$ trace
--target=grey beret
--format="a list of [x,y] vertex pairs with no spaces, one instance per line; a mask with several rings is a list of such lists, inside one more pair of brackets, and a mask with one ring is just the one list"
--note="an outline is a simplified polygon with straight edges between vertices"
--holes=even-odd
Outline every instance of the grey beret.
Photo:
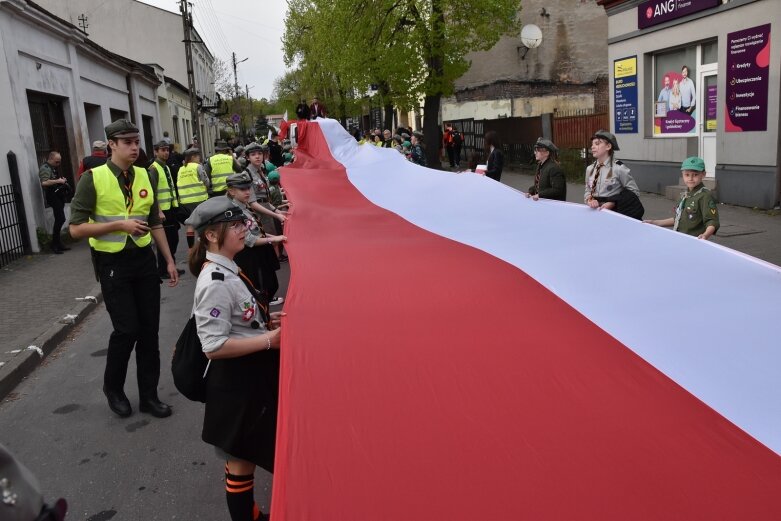
[[248,145],[244,150],[246,156],[248,156],[253,152],[261,152],[263,151],[261,145],[256,142],[253,142]]
[[549,140],[539,137],[533,146],[536,148],[544,148],[548,150],[553,153],[557,153],[559,149]]
[[597,138],[603,139],[611,143],[613,151],[618,151],[619,149],[618,143],[615,135],[607,131],[603,130],[598,130],[592,137],[592,139]]
[[226,182],[227,186],[231,188],[249,188],[252,184],[252,178],[249,173],[245,172],[231,174],[227,177]]

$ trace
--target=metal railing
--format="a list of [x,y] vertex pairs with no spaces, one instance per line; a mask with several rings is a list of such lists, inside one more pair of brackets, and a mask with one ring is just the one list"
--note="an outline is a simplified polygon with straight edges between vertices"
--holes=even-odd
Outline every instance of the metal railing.
[[11,262],[19,258],[25,254],[25,243],[22,236],[22,227],[19,221],[17,213],[17,204],[15,191],[12,185],[0,186],[0,267],[4,267]]

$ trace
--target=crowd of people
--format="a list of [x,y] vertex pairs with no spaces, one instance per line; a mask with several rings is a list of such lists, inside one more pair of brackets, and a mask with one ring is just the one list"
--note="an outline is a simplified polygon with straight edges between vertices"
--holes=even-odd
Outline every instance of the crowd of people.
[[[255,466],[273,472],[279,375],[279,348],[283,313],[269,311],[282,302],[276,272],[286,260],[284,226],[288,204],[281,186],[279,168],[295,160],[291,145],[274,131],[267,141],[230,145],[221,139],[215,143],[216,153],[205,159],[196,141],[181,154],[171,153],[171,142],[165,138],[154,145],[154,159],[143,159],[139,145],[139,129],[131,122],[122,118],[105,127],[107,142],[93,142],[93,154],[85,158],[71,203],[70,236],[88,239],[96,274],[113,327],[109,340],[103,387],[110,410],[122,418],[134,412],[124,390],[130,356],[135,349],[140,411],[162,418],[172,415],[172,408],[159,399],[157,391],[160,373],[159,330],[161,278],[174,288],[185,271],[176,267],[180,226],[186,227],[189,271],[197,278],[192,311],[202,349],[209,361],[203,439],[214,446],[218,456],[225,461],[226,502],[232,520],[253,520],[262,518],[253,498]],[[640,220],[644,216],[639,191],[628,167],[614,155],[620,149],[615,135],[599,130],[591,138],[592,163],[586,170],[584,202],[589,208],[611,210]],[[719,229],[718,210],[711,194],[703,185],[705,162],[695,157],[684,160],[681,173],[688,190],[681,199],[674,218],[644,221],[707,239]],[[567,181],[558,161],[558,148],[551,140],[540,138],[533,144],[537,170],[526,196],[535,201],[542,199],[566,200]],[[376,130],[353,136],[360,144],[396,149],[412,162],[425,166],[422,134],[401,127],[394,133]],[[65,196],[57,194],[67,184],[57,170],[62,158],[54,151],[40,169],[39,178],[55,214],[53,251],[58,254],[67,249],[59,240]],[[505,160],[495,132],[485,134],[485,175],[499,182]],[[447,126],[443,144],[452,168],[460,167],[461,134]],[[299,117],[311,115],[312,107],[302,104],[297,112]],[[325,113],[321,105],[313,109]]]

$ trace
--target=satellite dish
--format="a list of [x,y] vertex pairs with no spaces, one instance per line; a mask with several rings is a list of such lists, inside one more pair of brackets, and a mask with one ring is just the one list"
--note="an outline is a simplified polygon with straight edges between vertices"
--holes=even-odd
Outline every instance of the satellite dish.
[[523,26],[520,36],[522,44],[529,49],[538,48],[542,41],[542,32],[540,28],[533,24],[528,24]]

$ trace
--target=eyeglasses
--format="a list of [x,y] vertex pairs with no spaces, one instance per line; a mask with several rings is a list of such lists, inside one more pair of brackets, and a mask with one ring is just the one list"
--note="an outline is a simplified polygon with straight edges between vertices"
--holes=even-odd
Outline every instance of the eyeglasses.
[[229,228],[235,232],[240,232],[245,230],[249,228],[249,221],[234,221],[230,224]]

